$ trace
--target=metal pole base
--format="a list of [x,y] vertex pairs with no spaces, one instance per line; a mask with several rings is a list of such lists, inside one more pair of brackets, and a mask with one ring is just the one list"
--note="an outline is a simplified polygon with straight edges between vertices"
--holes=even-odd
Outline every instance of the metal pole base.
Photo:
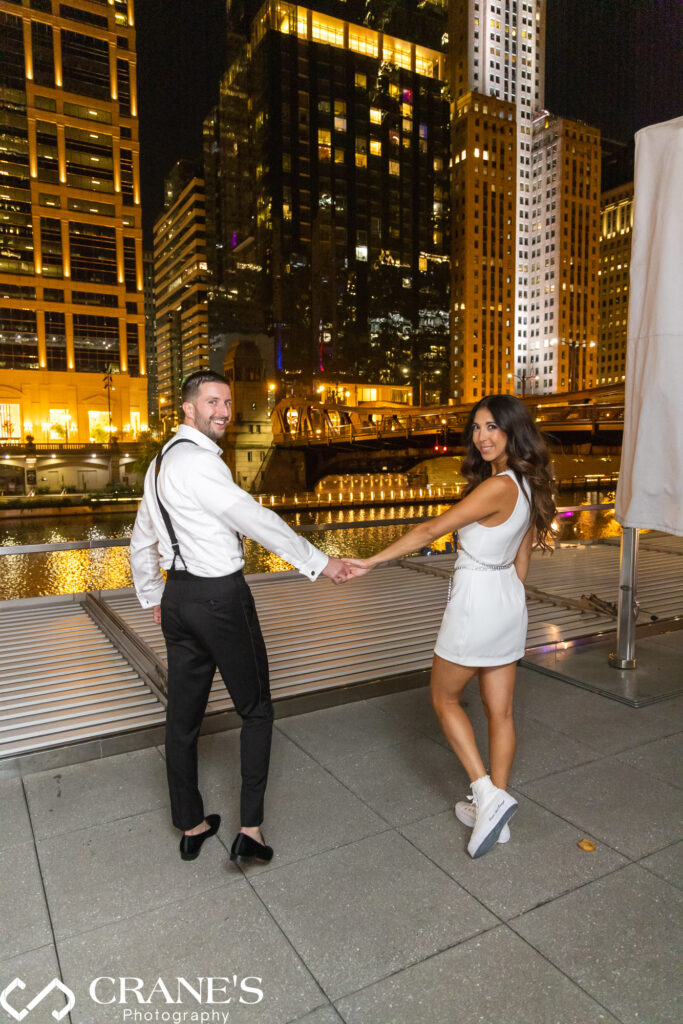
[[636,669],[637,661],[635,658],[631,659],[624,659],[620,658],[617,652],[611,652],[608,657],[608,661],[610,666],[617,669]]
[[635,626],[638,614],[638,604],[636,592],[638,544],[638,529],[630,527],[623,527],[620,548],[620,582],[618,606],[617,639],[616,651],[609,654],[608,663],[612,668],[635,670],[636,664]]

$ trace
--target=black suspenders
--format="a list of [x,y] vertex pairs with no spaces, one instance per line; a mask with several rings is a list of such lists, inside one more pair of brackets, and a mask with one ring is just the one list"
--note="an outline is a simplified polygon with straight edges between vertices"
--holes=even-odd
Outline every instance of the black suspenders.
[[170,569],[175,570],[176,558],[180,558],[185,570],[188,571],[187,566],[180,550],[178,540],[169,515],[159,496],[157,482],[160,471],[162,459],[165,454],[178,444],[183,443],[196,443],[187,438],[181,438],[176,440],[156,457],[154,478],[155,492],[162,518],[170,538],[173,552],[173,561]]

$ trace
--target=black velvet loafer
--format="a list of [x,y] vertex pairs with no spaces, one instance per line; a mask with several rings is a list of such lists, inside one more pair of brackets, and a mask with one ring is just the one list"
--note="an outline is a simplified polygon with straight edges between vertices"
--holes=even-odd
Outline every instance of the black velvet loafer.
[[183,835],[180,841],[180,855],[183,860],[192,860],[197,858],[200,852],[203,842],[208,838],[216,834],[219,828],[221,820],[220,815],[214,814],[212,815],[207,815],[205,819],[210,828],[203,832],[195,835]]
[[244,833],[239,832],[232,845],[230,855],[230,860],[239,863],[249,863],[255,860],[266,862],[270,861],[273,855],[273,849],[269,846],[260,843]]

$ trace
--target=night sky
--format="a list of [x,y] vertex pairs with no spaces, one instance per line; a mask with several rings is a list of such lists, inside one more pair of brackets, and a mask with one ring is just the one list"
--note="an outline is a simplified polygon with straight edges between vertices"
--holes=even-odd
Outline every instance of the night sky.
[[[627,142],[639,128],[683,114],[683,76],[680,71],[683,48],[683,5],[680,0],[548,0],[546,39],[546,107],[554,113],[595,124],[608,138]],[[217,99],[219,79],[224,68],[225,0],[136,0],[143,215],[146,243],[151,245],[151,228],[163,204],[163,179],[179,158],[201,156],[201,122]]]

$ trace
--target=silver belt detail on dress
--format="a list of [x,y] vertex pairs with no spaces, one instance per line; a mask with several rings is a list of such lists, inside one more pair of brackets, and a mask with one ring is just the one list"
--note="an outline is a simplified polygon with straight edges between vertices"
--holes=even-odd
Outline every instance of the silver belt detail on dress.
[[[484,562],[472,555],[462,546],[461,542],[459,542],[459,550],[475,563],[474,565],[461,564],[457,558],[453,574],[459,570],[465,569],[469,571],[499,571],[510,568],[514,565],[514,561],[510,561],[505,563],[495,564]],[[453,582],[453,577],[449,581],[449,587],[447,600],[450,601]]]

